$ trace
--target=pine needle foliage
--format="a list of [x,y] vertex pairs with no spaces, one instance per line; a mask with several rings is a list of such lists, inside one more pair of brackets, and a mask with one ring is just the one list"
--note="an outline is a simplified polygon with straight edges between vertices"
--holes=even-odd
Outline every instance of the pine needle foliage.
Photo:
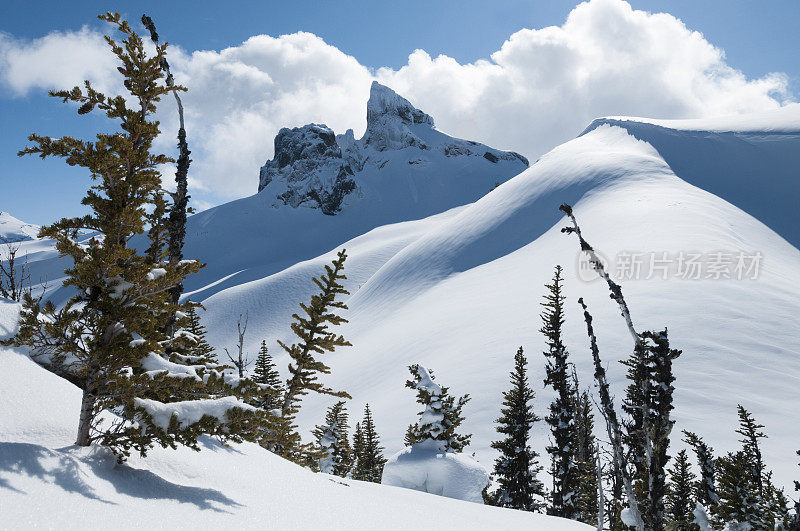
[[[29,296],[25,299],[16,345],[29,347],[33,360],[78,386],[83,392],[76,444],[84,447],[96,442],[108,447],[122,460],[135,450],[143,455],[155,444],[173,448],[180,443],[198,450],[197,438],[204,433],[235,441],[256,439],[266,418],[242,402],[260,391],[254,383],[228,379],[224,368],[193,358],[188,350],[193,343],[189,337],[168,338],[163,332],[167,317],[189,307],[171,302],[169,291],[201,266],[191,259],[172,263],[163,260],[163,218],[165,207],[159,166],[173,162],[167,155],[152,153],[153,141],[159,133],[159,123],[153,118],[158,102],[167,94],[187,89],[178,85],[166,86],[160,66],[166,55],[167,44],[158,45],[150,56],[141,38],[119,14],[109,12],[98,17],[114,26],[124,39],[119,44],[109,36],[104,37],[117,60],[127,94],[110,97],[96,90],[87,80],[83,87],[49,92],[51,96],[78,105],[79,116],[96,110],[118,125],[117,131],[98,133],[92,142],[67,136],[56,138],[34,134],[29,136],[30,145],[18,154],[63,158],[68,165],[86,169],[93,183],[81,202],[91,212],[81,217],[63,219],[41,229],[40,236],[54,239],[59,254],[72,260],[64,284],[76,293],[60,308]],[[183,402],[199,400],[193,407],[210,406],[198,421],[180,419]],[[151,245],[144,254],[129,246],[130,239],[148,233]],[[232,394],[241,400],[224,401],[232,406],[220,416],[217,398]],[[117,414],[104,424],[101,412],[111,410]],[[87,239],[79,237],[83,230],[95,233]]]
[[529,445],[530,432],[535,422],[541,420],[533,411],[532,405],[535,395],[527,380],[527,360],[521,346],[514,356],[514,368],[510,374],[510,389],[503,393],[503,406],[496,430],[504,436],[501,440],[492,442],[491,447],[499,451],[500,455],[495,462],[493,475],[499,485],[498,489],[484,498],[493,505],[527,511],[539,512],[543,509],[544,487],[537,475],[542,469],[538,462],[538,455]]

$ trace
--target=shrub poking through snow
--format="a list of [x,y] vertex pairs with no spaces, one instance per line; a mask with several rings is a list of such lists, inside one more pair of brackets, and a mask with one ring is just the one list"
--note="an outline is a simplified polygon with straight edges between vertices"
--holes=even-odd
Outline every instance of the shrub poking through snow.
[[[98,110],[120,125],[116,133],[99,133],[93,142],[67,137],[53,138],[32,134],[28,139],[34,144],[21,151],[20,155],[56,156],[88,171],[94,182],[83,201],[91,213],[79,218],[66,218],[41,229],[41,236],[54,239],[60,255],[73,259],[64,284],[76,292],[61,309],[27,295],[15,344],[30,347],[31,359],[78,386],[83,392],[76,444],[85,447],[96,441],[111,448],[121,461],[134,449],[144,455],[155,443],[170,448],[182,443],[198,450],[197,438],[204,433],[235,441],[260,437],[259,427],[269,422],[267,415],[244,402],[262,392],[260,386],[234,377],[207,357],[191,354],[198,337],[185,330],[173,336],[165,333],[167,321],[177,315],[178,326],[187,326],[185,314],[191,304],[174,304],[169,293],[188,275],[197,271],[201,265],[194,260],[165,261],[162,218],[166,209],[159,166],[173,161],[165,155],[151,153],[152,143],[159,133],[158,122],[153,117],[160,98],[185,88],[164,83],[160,65],[165,59],[167,44],[155,46],[155,55],[147,55],[143,41],[118,14],[108,13],[98,18],[114,25],[125,38],[120,45],[108,36],[106,40],[119,62],[128,96],[108,97],[95,90],[87,80],[83,88],[50,92],[53,97],[79,104],[78,115]],[[132,237],[143,234],[148,226],[151,245],[143,255],[127,245]],[[78,241],[77,236],[84,229],[96,234],[85,243]]]

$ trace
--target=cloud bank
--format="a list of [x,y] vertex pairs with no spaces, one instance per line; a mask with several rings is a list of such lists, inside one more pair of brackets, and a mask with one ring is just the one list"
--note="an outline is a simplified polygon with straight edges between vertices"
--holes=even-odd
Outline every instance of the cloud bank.
[[[280,128],[323,122],[339,133],[351,127],[358,137],[366,127],[365,106],[371,80],[376,79],[394,89],[435,118],[438,128],[453,135],[520,152],[533,159],[579,133],[595,116],[630,115],[663,118],[684,118],[741,113],[774,108],[791,99],[785,74],[775,73],[753,79],[726,64],[724,52],[671,15],[638,11],[622,0],[593,0],[575,6],[562,26],[519,30],[486,59],[463,64],[446,55],[432,57],[423,50],[413,51],[404,67],[372,70],[315,35],[303,32],[276,37],[257,35],[237,46],[217,51],[188,52],[172,47],[170,59],[178,81],[191,89],[184,97],[193,161],[191,183],[200,205],[213,204],[256,192],[259,166],[272,156],[274,136]],[[99,32],[85,28],[77,32],[54,32],[31,42],[0,34],[0,88],[20,97],[43,88],[72,86],[86,77],[107,91],[119,86],[118,73]],[[173,150],[175,123],[174,110],[164,104],[161,149]]]

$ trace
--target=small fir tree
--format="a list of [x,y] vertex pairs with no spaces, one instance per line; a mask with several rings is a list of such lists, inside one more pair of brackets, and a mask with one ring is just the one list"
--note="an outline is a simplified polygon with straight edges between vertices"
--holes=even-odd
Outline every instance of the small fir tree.
[[383,453],[384,448],[380,444],[379,437],[376,431],[371,411],[368,404],[365,407],[364,417],[362,423],[356,425],[356,432],[353,445],[356,462],[354,467],[353,478],[359,480],[380,483],[382,476],[383,468],[386,462]]
[[195,345],[191,350],[192,356],[204,357],[216,361],[217,357],[213,347],[208,343],[206,338],[207,334],[206,328],[201,324],[199,316],[196,309],[197,305],[191,304],[186,311],[187,323],[184,330],[192,335],[196,341]]
[[270,391],[263,402],[259,404],[260,408],[270,411],[279,409],[284,391],[281,379],[265,341],[263,340],[254,366],[252,379],[257,383],[263,385],[268,386]]
[[551,457],[551,469],[553,481],[549,514],[570,519],[579,519],[579,512],[576,506],[579,494],[581,479],[574,453],[577,438],[575,392],[571,383],[569,369],[568,352],[562,338],[562,329],[564,322],[564,314],[563,303],[565,299],[562,293],[562,267],[556,266],[552,283],[545,285],[549,292],[544,296],[541,333],[545,335],[547,342],[547,349],[544,353],[547,361],[545,384],[553,389],[555,396],[545,420],[550,426],[552,438],[547,450]]
[[579,486],[575,503],[577,520],[593,525],[597,522],[598,510],[598,488],[603,488],[598,485],[597,472],[597,443],[593,433],[594,429],[594,418],[591,401],[588,391],[579,392],[579,383],[573,367],[572,383],[575,393],[574,404],[575,402],[576,439],[574,445],[574,455],[579,478]]
[[319,289],[319,293],[312,295],[310,304],[300,303],[305,316],[293,314],[294,321],[290,326],[299,341],[289,346],[278,340],[279,345],[287,352],[291,359],[288,369],[291,376],[286,382],[285,392],[281,404],[281,414],[274,440],[267,441],[267,448],[281,456],[299,463],[316,460],[315,456],[308,456],[311,447],[303,444],[294,422],[302,397],[311,392],[345,398],[351,398],[349,394],[343,391],[335,391],[324,386],[318,379],[320,374],[330,374],[330,367],[318,359],[318,355],[333,351],[338,347],[351,345],[345,338],[330,331],[329,327],[347,323],[346,319],[336,314],[336,310],[346,310],[347,306],[336,297],[349,294],[339,282],[347,277],[342,273],[347,255],[343,248],[329,267],[325,265],[325,274],[312,280]]
[[328,409],[324,424],[318,427],[313,431],[321,454],[318,460],[318,467],[321,472],[346,478],[351,472],[353,465],[353,451],[349,442],[348,427],[348,415],[344,401],[339,401]]
[[543,505],[540,501],[544,496],[544,487],[536,475],[543,469],[538,463],[538,455],[530,446],[528,442],[533,424],[541,419],[533,413],[532,404],[535,394],[528,384],[526,366],[527,362],[521,346],[514,357],[514,368],[510,375],[511,385],[509,390],[503,393],[504,400],[500,418],[496,420],[497,424],[497,432],[505,436],[500,440],[491,443],[491,447],[499,451],[501,455],[496,459],[493,475],[499,485],[498,489],[486,498],[494,505],[535,512],[541,511]]
[[721,528],[727,526],[730,531],[744,531],[752,529],[771,529],[764,517],[758,493],[758,487],[755,483],[751,474],[752,465],[745,451],[737,451],[726,455],[717,460],[718,474],[718,483],[717,488],[719,499],[714,517],[717,526]]
[[673,467],[669,470],[670,480],[668,485],[666,499],[667,529],[678,531],[699,531],[699,526],[693,523],[694,519],[695,498],[693,494],[696,476],[692,473],[686,450],[681,450],[677,455]]
[[449,388],[441,386],[434,382],[433,373],[420,365],[415,364],[408,367],[414,379],[406,381],[406,387],[417,390],[417,402],[425,406],[417,423],[410,426],[406,435],[406,445],[412,445],[427,441],[431,441],[438,446],[441,451],[459,453],[469,444],[471,434],[458,434],[457,431],[464,419],[462,412],[463,407],[470,399],[468,394],[457,399],[449,393]]

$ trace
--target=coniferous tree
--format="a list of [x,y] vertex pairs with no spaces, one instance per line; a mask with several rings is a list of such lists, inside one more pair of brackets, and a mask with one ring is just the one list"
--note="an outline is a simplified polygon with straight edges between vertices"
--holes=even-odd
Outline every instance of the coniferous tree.
[[199,316],[196,310],[196,306],[193,304],[188,306],[185,314],[187,319],[187,323],[184,330],[192,335],[196,340],[195,345],[191,350],[192,356],[205,357],[214,360],[218,360],[213,348],[208,343],[206,338],[207,334],[206,328],[201,324]]
[[[186,358],[190,341],[186,338],[167,338],[163,333],[166,317],[188,306],[171,303],[168,291],[201,266],[195,261],[163,262],[160,237],[152,232],[150,250],[142,254],[127,244],[135,236],[144,234],[152,218],[145,213],[164,211],[159,166],[173,161],[168,156],[151,152],[153,142],[160,131],[153,117],[161,97],[185,88],[165,85],[159,63],[165,59],[167,45],[158,45],[153,56],[147,54],[142,40],[118,14],[109,12],[98,18],[112,24],[125,36],[121,44],[106,36],[106,41],[117,59],[128,95],[109,97],[95,90],[88,81],[81,87],[49,93],[56,98],[79,104],[78,115],[98,110],[120,125],[118,132],[97,134],[95,142],[66,137],[55,139],[33,133],[28,139],[35,144],[19,154],[63,157],[69,165],[87,168],[94,182],[83,201],[90,213],[78,218],[66,218],[41,229],[40,236],[54,238],[59,254],[73,259],[64,284],[76,292],[61,309],[27,296],[15,344],[30,347],[32,359],[75,384],[83,391],[76,445],[87,446],[95,441],[107,446],[122,460],[134,449],[143,455],[155,444],[172,447],[181,443],[197,449],[197,437],[205,432],[235,441],[256,439],[267,417],[231,395],[245,401],[258,392],[253,383],[224,377],[222,367],[202,363],[192,367],[174,362]],[[184,400],[206,399],[200,407],[209,406],[199,420],[180,417]],[[81,229],[96,233],[86,244],[76,241]],[[114,420],[102,425],[100,412],[114,410]]]
[[744,450],[726,454],[717,460],[718,473],[717,488],[719,499],[714,516],[714,520],[720,528],[726,525],[732,531],[755,529],[769,529],[768,524],[763,517],[758,491],[758,486],[754,483],[752,475],[752,464]]
[[[183,104],[177,90],[172,93],[176,101],[179,120],[179,127],[177,135],[179,154],[176,164],[175,182],[176,186],[175,192],[169,192],[172,202],[168,209],[168,215],[161,223],[166,232],[167,259],[173,264],[179,263],[183,258],[183,251],[186,229],[187,214],[194,213],[188,205],[190,197],[188,193],[188,170],[191,163],[185,129]],[[154,45],[159,46],[159,37],[152,19],[146,15],[142,15],[141,22],[149,32]],[[165,83],[167,87],[174,87],[174,81],[167,58],[163,57],[159,65],[165,76]],[[171,338],[177,329],[178,316],[172,312],[168,317],[164,332]],[[183,290],[183,284],[179,282],[169,290],[171,303],[177,305]]]
[[717,503],[719,499],[716,488],[715,460],[713,454],[713,449],[698,436],[692,432],[684,431],[685,441],[693,450],[696,456],[700,472],[700,476],[695,486],[694,494],[696,501],[700,503],[706,510],[706,512],[713,515]]
[[694,489],[696,476],[692,473],[686,450],[681,450],[677,455],[673,467],[669,470],[670,480],[668,485],[666,498],[667,520],[667,529],[678,531],[699,531],[699,526],[693,523],[694,519],[693,511],[695,507]]
[[579,513],[576,504],[579,496],[581,473],[578,469],[574,453],[577,438],[575,392],[570,379],[568,353],[562,338],[562,330],[564,319],[561,266],[556,266],[552,283],[546,285],[549,293],[545,295],[544,309],[541,316],[543,326],[540,331],[546,336],[548,349],[544,354],[547,360],[545,385],[553,388],[555,397],[549,408],[549,414],[544,418],[550,426],[552,438],[547,450],[551,457],[551,468],[553,483],[551,494],[551,505],[548,512],[553,515],[571,519],[578,519]]
[[346,310],[347,306],[341,301],[337,300],[337,296],[349,294],[339,282],[347,277],[342,273],[347,255],[343,248],[330,266],[326,265],[324,274],[319,278],[311,279],[319,289],[319,293],[312,295],[310,304],[300,303],[305,316],[293,314],[294,321],[290,326],[299,341],[289,346],[278,340],[279,345],[289,354],[291,361],[288,367],[291,376],[286,382],[285,392],[281,404],[281,416],[276,428],[275,439],[266,443],[267,448],[281,456],[299,463],[318,459],[309,445],[303,445],[294,421],[302,396],[312,392],[344,398],[352,398],[346,392],[333,390],[324,386],[318,379],[320,374],[330,374],[330,367],[318,359],[318,355],[333,351],[338,347],[351,345],[345,338],[330,331],[329,327],[347,323],[346,319],[336,314],[335,310]]
[[284,391],[281,379],[265,341],[263,340],[254,366],[252,379],[257,383],[268,386],[270,391],[259,405],[263,409],[270,411],[279,409]]
[[514,368],[510,375],[511,385],[509,390],[503,393],[504,400],[500,418],[496,420],[498,433],[505,435],[502,439],[491,443],[491,447],[499,451],[501,455],[495,460],[494,476],[499,484],[498,489],[486,498],[491,504],[526,511],[538,512],[543,508],[540,499],[544,497],[544,487],[536,475],[543,469],[538,463],[538,455],[529,445],[530,433],[534,423],[540,420],[532,410],[532,404],[535,394],[528,384],[526,366],[527,362],[521,346],[514,357]]
[[470,399],[468,394],[457,399],[449,393],[449,388],[441,386],[434,382],[433,372],[417,364],[408,366],[414,380],[408,380],[405,386],[417,391],[417,402],[425,406],[417,423],[410,426],[406,435],[406,445],[412,445],[427,441],[437,445],[440,451],[460,453],[469,443],[472,434],[458,434],[457,430],[463,421],[462,408]]
[[[794,480],[794,489],[798,496],[794,503],[794,514],[791,519],[788,526],[789,531],[800,531],[800,481]],[[800,449],[796,453],[800,458]],[[800,463],[797,464],[800,466]]]
[[351,472],[353,465],[353,451],[349,443],[348,424],[348,416],[344,401],[339,401],[328,409],[324,424],[316,427],[313,433],[317,440],[321,455],[318,459],[319,470],[324,473],[345,477]]
[[576,511],[576,519],[588,524],[596,524],[598,515],[598,489],[603,487],[598,485],[597,474],[597,443],[593,433],[594,427],[594,416],[592,412],[592,404],[588,391],[580,392],[578,379],[573,367],[572,383],[574,391],[575,417],[576,427],[575,432],[574,455],[579,479],[577,495],[575,503]]
[[379,437],[376,431],[371,411],[368,404],[365,407],[364,417],[362,423],[356,425],[356,433],[354,437],[353,449],[356,462],[354,466],[353,474],[353,478],[359,480],[380,483],[384,466],[386,461],[383,455],[384,448],[380,445]]

